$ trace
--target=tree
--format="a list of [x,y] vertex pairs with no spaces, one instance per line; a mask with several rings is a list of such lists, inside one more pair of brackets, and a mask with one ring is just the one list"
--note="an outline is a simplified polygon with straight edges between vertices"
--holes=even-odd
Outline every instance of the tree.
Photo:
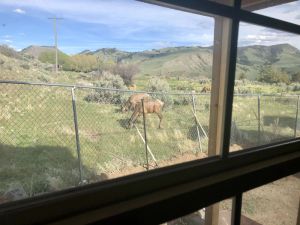
[[290,83],[290,79],[288,74],[285,72],[281,70],[273,68],[274,67],[267,65],[269,66],[265,66],[261,67],[258,78],[258,81],[262,82],[271,83],[284,83],[288,84]]
[[292,78],[291,78],[293,82],[300,82],[300,72],[292,74]]
[[133,79],[135,75],[139,72],[139,69],[137,65],[135,64],[126,64],[118,63],[113,67],[112,71],[114,74],[118,74],[123,80],[125,84],[126,85],[128,86],[133,84]]

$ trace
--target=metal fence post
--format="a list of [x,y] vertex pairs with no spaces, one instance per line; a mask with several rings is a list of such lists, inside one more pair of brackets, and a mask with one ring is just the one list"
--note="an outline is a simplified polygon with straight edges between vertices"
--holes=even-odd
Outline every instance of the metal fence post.
[[261,121],[260,106],[260,95],[258,95],[257,103],[258,109],[258,144],[262,143],[261,142]]
[[298,117],[299,103],[299,96],[298,94],[297,101],[296,116],[295,120],[294,135],[295,139],[297,135],[297,129]]
[[197,120],[195,115],[196,115],[195,99],[194,93],[193,95],[192,93],[192,97],[193,111],[195,119],[195,123],[197,131],[197,135],[198,139],[199,147],[201,153],[203,152],[202,149],[201,139],[198,125]]
[[80,144],[79,135],[78,124],[77,115],[76,104],[75,91],[74,93],[75,87],[74,87],[71,89],[72,99],[73,116],[74,122],[75,134],[76,142],[76,146],[78,159],[79,175],[80,180],[80,184],[83,184],[83,174],[82,165],[80,149]]
[[144,134],[145,144],[146,160],[147,168],[145,169],[149,170],[149,164],[148,155],[148,151],[147,147],[148,147],[147,143],[147,139],[146,126],[146,121],[144,107],[144,99],[141,99],[142,106],[143,112],[143,122]]

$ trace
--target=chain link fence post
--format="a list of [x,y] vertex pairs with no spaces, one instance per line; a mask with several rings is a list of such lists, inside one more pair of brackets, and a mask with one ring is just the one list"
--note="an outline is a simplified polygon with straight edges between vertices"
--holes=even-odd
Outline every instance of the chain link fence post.
[[71,89],[72,99],[73,116],[74,122],[75,134],[76,142],[76,146],[78,159],[79,175],[80,183],[78,184],[83,184],[84,182],[83,178],[82,161],[81,162],[80,143],[79,135],[78,124],[77,116],[76,103],[75,92],[75,87],[74,87]]
[[148,153],[147,137],[146,128],[146,120],[144,106],[144,99],[141,99],[142,106],[143,112],[143,124],[144,132],[145,146],[146,158],[147,168],[146,166],[147,170],[149,170],[149,166]]

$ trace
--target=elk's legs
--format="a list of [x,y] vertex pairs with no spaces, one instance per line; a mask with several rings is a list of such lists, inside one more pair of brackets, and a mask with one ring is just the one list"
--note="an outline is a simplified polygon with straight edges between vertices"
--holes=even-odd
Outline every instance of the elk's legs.
[[155,114],[157,114],[158,115],[159,119],[159,128],[163,128],[161,126],[161,124],[163,118],[162,114],[159,112]]
[[129,121],[129,125],[128,128],[132,128],[133,126],[133,125],[137,119],[141,114],[138,112],[134,112],[131,117]]

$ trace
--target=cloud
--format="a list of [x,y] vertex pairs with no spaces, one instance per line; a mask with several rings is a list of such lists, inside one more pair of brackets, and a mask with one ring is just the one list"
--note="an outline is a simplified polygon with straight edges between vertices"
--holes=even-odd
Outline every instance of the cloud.
[[19,8],[17,8],[12,11],[19,14],[25,14],[26,12],[26,11]]
[[13,41],[9,39],[4,39],[6,40],[2,40],[7,43],[12,43]]
[[300,49],[300,36],[290,33],[277,30],[260,26],[252,25],[248,25],[250,26],[241,26],[240,28],[239,39],[239,45],[241,46],[254,45],[271,45],[288,43]]

